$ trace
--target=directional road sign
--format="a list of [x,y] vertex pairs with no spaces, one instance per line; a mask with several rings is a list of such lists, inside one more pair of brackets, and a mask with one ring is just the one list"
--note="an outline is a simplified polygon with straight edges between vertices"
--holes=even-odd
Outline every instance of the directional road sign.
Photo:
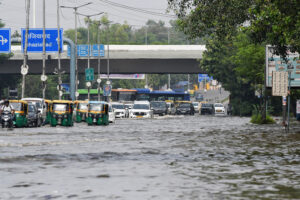
[[99,50],[98,50],[100,46],[100,57],[104,57],[105,56],[104,49],[104,45],[102,44],[99,45],[95,44],[97,45],[92,45],[91,52],[92,50],[92,56],[99,56]]
[[[29,29],[28,34],[28,46],[27,51],[30,52],[40,53],[43,52],[43,29]],[[46,52],[58,52],[58,33],[57,29],[46,29],[45,33],[46,37]],[[24,50],[25,42],[25,34],[26,30],[22,28],[22,50]],[[60,29],[60,41],[61,49],[63,46],[63,37],[62,39],[63,33],[63,29]]]
[[93,81],[94,79],[94,68],[87,68],[86,67],[85,72],[86,81]]
[[[88,57],[88,48],[89,46],[85,44],[83,45],[77,45],[77,55],[80,57]],[[90,45],[90,56],[97,57],[98,55],[98,51],[99,45],[95,44],[94,45]],[[104,44],[100,44],[100,56],[103,57],[105,56]],[[67,55],[70,56],[70,48],[68,45],[68,51]]]
[[2,28],[4,29],[0,29],[0,53],[10,53],[11,45],[11,29],[7,28]]
[[208,74],[198,74],[198,82],[200,82],[204,80],[209,81],[213,79],[213,78],[208,76]]

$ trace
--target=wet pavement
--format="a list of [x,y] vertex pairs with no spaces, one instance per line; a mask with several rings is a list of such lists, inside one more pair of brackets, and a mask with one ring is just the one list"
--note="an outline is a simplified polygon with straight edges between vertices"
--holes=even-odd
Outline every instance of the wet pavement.
[[117,120],[115,124],[105,127],[88,126],[82,123],[70,128],[60,127],[53,128],[49,127],[17,129],[7,131],[0,129],[0,199],[115,199],[138,200],[155,199],[159,200],[204,199],[300,199],[300,128],[295,127],[287,135],[279,125],[271,125],[257,126],[249,123],[250,118],[200,116],[196,115],[183,117],[163,117],[145,120],[135,120],[129,119]]

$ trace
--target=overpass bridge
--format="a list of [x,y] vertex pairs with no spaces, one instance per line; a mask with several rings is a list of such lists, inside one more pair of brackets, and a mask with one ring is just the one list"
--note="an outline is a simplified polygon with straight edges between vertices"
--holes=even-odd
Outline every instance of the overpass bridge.
[[[158,73],[182,74],[203,73],[199,67],[199,62],[205,49],[205,45],[109,45],[110,53],[110,74],[114,74],[153,73]],[[7,60],[0,62],[0,74],[20,74],[20,68],[23,63],[23,54],[21,50],[21,46],[12,46],[12,50],[13,56]],[[29,74],[42,74],[42,53],[28,53],[28,58]],[[46,74],[52,74],[57,66],[57,53],[47,53],[46,66]],[[64,45],[63,52],[61,55],[61,62],[62,70],[69,74],[70,70],[70,58],[67,54],[67,45]],[[78,72],[82,74],[87,66],[87,57],[78,57]],[[108,46],[105,44],[105,56],[101,58],[101,73],[107,73],[107,59],[108,61],[107,52]],[[90,66],[94,68],[97,74],[98,57],[90,57]]]

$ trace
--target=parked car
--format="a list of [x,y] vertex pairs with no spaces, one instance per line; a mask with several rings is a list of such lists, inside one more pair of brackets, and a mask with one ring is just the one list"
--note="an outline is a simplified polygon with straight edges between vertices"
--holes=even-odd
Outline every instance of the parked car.
[[226,113],[225,112],[225,108],[223,104],[221,103],[215,103],[214,106],[214,111],[215,115],[225,115]]
[[163,116],[163,115],[167,115],[168,113],[168,109],[167,105],[165,101],[152,101],[151,103],[150,101],[151,110],[153,110],[153,114],[157,114]]
[[111,105],[110,103],[108,110],[109,116],[109,122],[111,123],[115,123],[115,114],[114,110]]
[[116,118],[124,118],[128,116],[127,111],[128,113],[128,109],[126,109],[123,103],[119,103],[115,102],[116,103],[111,103],[112,108],[114,109],[115,117]]
[[198,113],[199,113],[199,107],[200,109],[199,102],[194,102],[191,104],[193,104],[195,112]]
[[213,104],[206,103],[202,103],[201,105],[200,114],[203,115],[210,114],[210,115],[214,114],[214,108]]
[[34,104],[30,103],[29,105],[28,103],[28,116],[27,121],[28,119],[28,126],[40,127],[42,124],[42,118],[41,113],[36,106],[36,104]]
[[150,104],[149,101],[135,101],[133,107],[130,111],[130,118],[152,118],[153,116],[153,112],[150,108]]
[[192,103],[190,103],[184,102],[186,103],[181,103],[177,106],[176,110],[176,114],[179,115],[184,115],[188,114],[190,115],[194,115],[195,112],[194,107]]
[[172,102],[166,102],[168,109],[168,114],[171,115],[175,115],[176,113],[176,108],[174,103]]

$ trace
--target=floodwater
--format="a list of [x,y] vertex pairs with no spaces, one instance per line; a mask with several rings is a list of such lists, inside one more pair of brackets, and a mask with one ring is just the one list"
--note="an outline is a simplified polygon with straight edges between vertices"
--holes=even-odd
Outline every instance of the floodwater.
[[61,127],[53,128],[49,127],[17,129],[7,131],[0,129],[0,199],[103,199],[150,200],[215,199],[300,199],[300,126],[292,129],[291,133],[286,134],[279,125],[256,126],[249,123],[250,118],[200,116],[196,115],[183,117],[163,117],[145,120],[135,120],[129,119],[117,120],[115,124],[105,127],[88,126],[84,123],[78,124],[71,128]]

